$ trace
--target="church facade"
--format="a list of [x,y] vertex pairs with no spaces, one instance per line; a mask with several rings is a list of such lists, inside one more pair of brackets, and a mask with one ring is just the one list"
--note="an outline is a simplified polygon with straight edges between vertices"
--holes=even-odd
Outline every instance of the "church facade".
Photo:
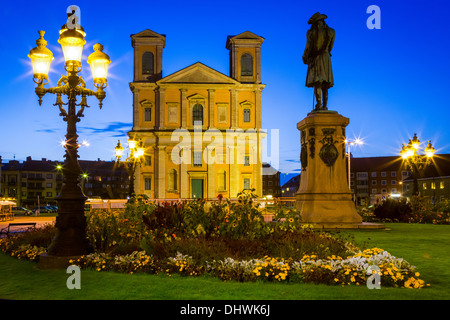
[[148,195],[151,199],[186,199],[195,198],[216,199],[220,194],[225,198],[235,198],[239,192],[245,189],[254,189],[257,196],[262,196],[262,140],[266,134],[261,128],[261,95],[265,85],[261,83],[261,48],[264,38],[247,31],[235,36],[227,36],[226,45],[230,55],[230,74],[226,75],[198,62],[169,75],[163,77],[163,53],[166,37],[150,30],[145,30],[131,36],[134,53],[134,78],[130,85],[133,96],[133,128],[128,134],[130,138],[139,141],[145,148],[144,159],[137,168],[135,174],[135,192]]

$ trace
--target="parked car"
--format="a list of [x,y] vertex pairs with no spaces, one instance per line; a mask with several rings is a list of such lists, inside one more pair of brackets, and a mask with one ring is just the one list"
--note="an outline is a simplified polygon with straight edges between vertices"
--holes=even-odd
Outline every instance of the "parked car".
[[32,211],[26,208],[22,207],[12,207],[11,210],[14,215],[24,215],[28,216],[32,214]]
[[49,207],[52,211],[53,212],[57,212],[58,211],[58,207],[56,206],[46,206]]
[[52,211],[51,209],[45,206],[38,206],[40,207],[35,207],[33,210],[33,212],[35,212],[39,210],[39,213],[51,213]]

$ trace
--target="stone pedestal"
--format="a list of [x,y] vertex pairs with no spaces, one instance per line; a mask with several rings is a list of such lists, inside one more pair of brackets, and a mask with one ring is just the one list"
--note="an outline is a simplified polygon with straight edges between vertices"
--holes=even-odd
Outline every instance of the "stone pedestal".
[[352,199],[353,194],[348,187],[345,146],[345,129],[350,120],[334,111],[315,111],[308,114],[308,116],[296,125],[301,134],[301,183],[296,195],[296,207],[300,212],[304,222],[313,224],[318,228],[359,228],[362,223],[362,218],[356,211],[355,205]]

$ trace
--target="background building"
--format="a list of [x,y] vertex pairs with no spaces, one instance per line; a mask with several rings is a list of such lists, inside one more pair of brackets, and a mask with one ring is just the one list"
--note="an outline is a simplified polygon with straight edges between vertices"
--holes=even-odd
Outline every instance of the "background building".
[[150,30],[146,30],[130,36],[134,52],[134,78],[129,87],[133,93],[133,128],[128,134],[130,138],[141,141],[145,149],[146,160],[144,165],[138,168],[135,175],[135,193],[147,194],[151,199],[202,198],[214,199],[220,194],[226,198],[233,198],[244,189],[255,188],[258,195],[262,196],[262,138],[266,135],[261,130],[261,94],[264,87],[261,83],[260,50],[264,39],[248,31],[235,36],[228,36],[226,46],[230,54],[230,76],[225,75],[199,62],[167,76],[163,77],[163,50],[165,46],[166,37]]
[[[37,160],[27,157],[26,161],[21,162],[16,160],[12,160],[2,164],[0,191],[3,197],[8,197],[15,198],[17,205],[33,208],[39,204],[42,205],[56,205],[56,199],[61,189],[63,180],[61,170],[62,163],[45,159]],[[80,185],[85,195],[90,198],[117,199],[125,199],[128,195],[129,178],[127,171],[122,167],[117,167],[115,162],[103,161],[94,161],[78,160],[83,173],[80,179]]]
[[262,167],[263,173],[262,179],[263,183],[263,194],[264,196],[271,195],[274,197],[280,197],[281,195],[280,176],[281,173],[277,170],[267,163],[263,163]]
[[[417,179],[418,192],[423,196],[429,198],[433,204],[445,200],[450,200],[450,154],[441,154],[439,155],[434,155],[433,160],[431,165],[425,168]],[[413,186],[414,180],[412,176],[404,181],[403,188],[403,196],[409,199],[412,197],[414,188]]]
[[388,156],[386,157],[373,157],[351,158],[350,169],[350,184],[352,192],[354,192],[356,204],[364,206],[377,203],[391,196],[401,196],[403,188],[403,181],[410,176],[410,172],[404,167],[401,157],[397,156]]
[[295,197],[297,192],[300,185],[301,174],[295,176],[290,179],[285,183],[283,185],[281,188],[281,192],[282,192],[281,196],[284,197]]

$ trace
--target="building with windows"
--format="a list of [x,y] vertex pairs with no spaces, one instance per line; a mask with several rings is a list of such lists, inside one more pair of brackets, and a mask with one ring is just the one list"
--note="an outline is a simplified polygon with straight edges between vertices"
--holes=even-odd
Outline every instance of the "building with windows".
[[202,198],[215,199],[219,194],[227,198],[234,198],[241,190],[254,188],[258,195],[262,196],[262,145],[261,141],[265,134],[261,129],[261,94],[264,86],[261,82],[261,55],[260,51],[264,38],[247,31],[235,36],[228,36],[226,44],[230,57],[230,74],[226,75],[198,62],[174,73],[163,77],[163,50],[165,46],[166,36],[147,29],[139,33],[131,35],[131,42],[134,49],[134,75],[130,87],[133,94],[133,126],[128,137],[142,142],[145,149],[145,155],[149,160],[143,165],[137,168],[135,176],[135,190],[154,199]]
[[300,185],[301,175],[299,174],[290,179],[285,183],[282,185],[281,190],[282,193],[281,196],[290,198],[291,197],[295,197]]
[[406,169],[400,156],[388,156],[384,157],[374,157],[350,158],[350,187],[355,196],[355,204],[364,206],[377,203],[392,196],[401,196],[403,191],[403,184],[405,179],[409,177],[411,173]]
[[[62,187],[63,178],[61,173],[62,163],[45,159],[37,160],[27,157],[26,161],[21,162],[16,160],[12,160],[2,164],[2,170],[0,180],[0,193],[4,197],[14,198],[18,205],[33,208],[38,205],[56,205],[57,197]],[[83,173],[80,178],[80,185],[85,195],[91,198],[116,199],[125,199],[128,195],[129,178],[125,167],[117,167],[115,162],[97,160],[96,161],[78,160]]]
[[[438,203],[443,200],[450,200],[450,154],[439,154],[434,156],[431,165],[427,166],[420,174],[417,178],[417,191],[423,196],[429,198],[432,204]],[[414,178],[412,175],[403,182],[403,196],[409,199],[413,196],[414,184]]]
[[262,168],[263,166],[263,174],[262,178],[263,184],[263,191],[262,195],[265,196],[270,195],[274,197],[281,197],[280,174],[282,174],[268,163],[263,163]]

